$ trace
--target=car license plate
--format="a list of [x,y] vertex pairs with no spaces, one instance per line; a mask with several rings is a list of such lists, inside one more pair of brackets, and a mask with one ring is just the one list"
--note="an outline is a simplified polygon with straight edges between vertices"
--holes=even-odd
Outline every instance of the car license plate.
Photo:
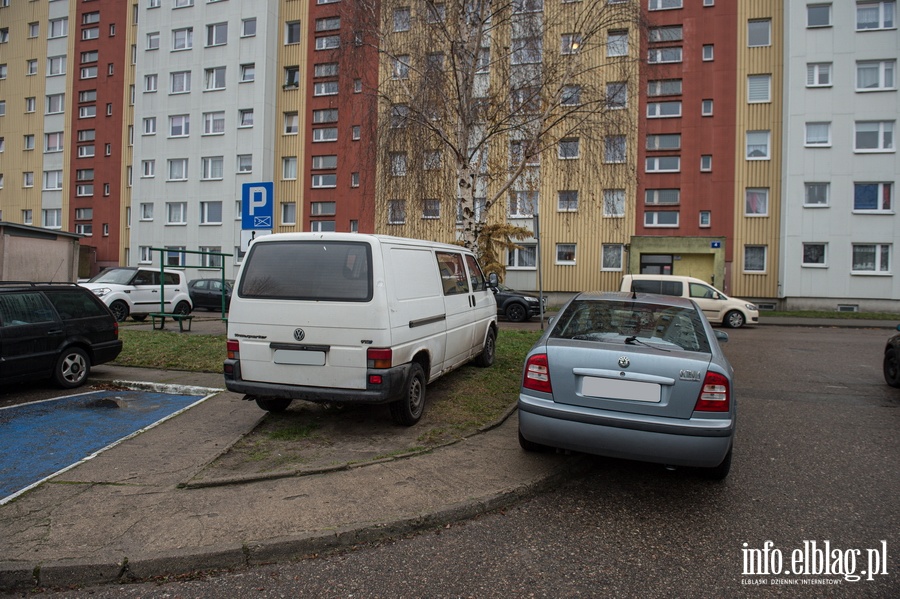
[[591,397],[649,402],[660,402],[661,398],[660,385],[656,383],[650,383],[638,381],[633,381],[594,377],[583,377],[582,394]]
[[325,352],[320,351],[290,350],[279,349],[274,351],[274,362],[277,364],[325,366]]

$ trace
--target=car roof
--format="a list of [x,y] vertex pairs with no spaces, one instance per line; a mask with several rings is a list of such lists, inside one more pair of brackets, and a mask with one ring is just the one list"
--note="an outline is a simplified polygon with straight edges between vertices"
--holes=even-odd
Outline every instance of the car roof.
[[76,283],[72,282],[40,282],[18,281],[0,281],[0,291],[36,290],[61,289],[78,289],[80,292],[83,288]]
[[607,291],[595,291],[593,292],[583,292],[577,295],[573,300],[594,301],[632,301],[636,303],[651,304],[694,309],[694,302],[689,299],[677,296],[673,296],[635,292]]

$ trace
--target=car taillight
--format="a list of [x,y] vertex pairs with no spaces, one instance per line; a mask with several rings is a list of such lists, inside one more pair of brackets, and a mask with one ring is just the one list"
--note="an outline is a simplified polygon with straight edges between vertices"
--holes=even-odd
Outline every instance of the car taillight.
[[707,372],[702,389],[695,406],[695,411],[714,412],[728,412],[730,408],[730,387],[728,379],[719,373]]
[[367,351],[367,367],[381,369],[390,368],[392,365],[392,350],[389,348],[369,348]]
[[239,342],[236,340],[228,340],[226,345],[227,353],[227,358],[236,360],[239,359]]
[[550,379],[548,362],[546,354],[535,354],[528,359],[526,363],[523,383],[523,387],[527,389],[548,393],[552,393],[552,387]]
[[118,339],[119,333],[119,326],[117,321],[115,322],[114,323],[114,336],[117,340]]

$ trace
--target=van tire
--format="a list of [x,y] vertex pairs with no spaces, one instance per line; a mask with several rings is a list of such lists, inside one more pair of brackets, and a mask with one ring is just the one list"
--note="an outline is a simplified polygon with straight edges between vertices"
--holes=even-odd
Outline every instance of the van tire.
[[491,327],[488,331],[482,352],[474,359],[475,365],[484,368],[492,366],[495,360],[496,342],[496,331]]
[[292,399],[284,398],[256,398],[256,402],[259,408],[272,413],[280,413],[286,411],[292,402]]
[[727,312],[723,320],[727,327],[736,329],[741,327],[745,324],[745,320],[744,315],[740,312],[736,310]]
[[419,421],[424,411],[426,388],[426,382],[424,370],[419,363],[414,362],[411,366],[405,385],[405,392],[401,398],[389,404],[391,415],[395,422],[404,426],[412,426]]

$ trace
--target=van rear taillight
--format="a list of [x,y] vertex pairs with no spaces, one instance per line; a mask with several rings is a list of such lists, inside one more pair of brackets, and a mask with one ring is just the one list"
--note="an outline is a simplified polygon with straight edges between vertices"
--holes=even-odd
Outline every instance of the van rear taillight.
[[392,367],[392,350],[389,348],[369,348],[367,351],[367,367],[369,368],[384,369]]
[[236,340],[228,340],[226,345],[227,353],[227,358],[236,360],[239,359],[239,342]]
[[728,412],[730,408],[730,387],[728,379],[719,373],[707,372],[701,391],[695,406],[695,411],[714,412]]
[[526,363],[523,383],[523,387],[527,389],[548,393],[552,393],[552,387],[549,374],[548,358],[546,354],[535,354],[529,358]]

